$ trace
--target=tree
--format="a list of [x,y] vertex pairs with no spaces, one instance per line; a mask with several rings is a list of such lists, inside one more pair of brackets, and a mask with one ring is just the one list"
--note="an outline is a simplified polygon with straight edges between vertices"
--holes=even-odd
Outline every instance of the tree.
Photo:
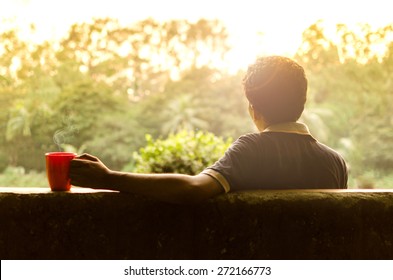
[[211,21],[203,20],[193,23],[183,20],[173,20],[162,23],[157,22],[152,19],[147,19],[130,26],[122,26],[114,19],[108,18],[104,19],[94,19],[92,23],[73,24],[68,35],[60,44],[62,49],[56,57],[61,61],[75,61],[81,70],[90,74],[95,81],[105,81],[111,85],[115,92],[122,94],[129,92],[136,97],[142,97],[149,94],[162,91],[164,85],[169,79],[171,74],[178,74],[182,71],[194,65],[199,66],[209,64],[218,59],[222,60],[229,49],[226,42],[227,34],[224,26],[218,21]]
[[[37,44],[21,40],[16,29],[10,29],[0,34],[0,108],[1,126],[0,151],[9,155],[9,162],[14,165],[21,165],[26,168],[35,168],[40,170],[44,168],[42,156],[46,151],[60,149],[66,145],[78,150],[83,147],[86,151],[102,152],[106,161],[113,166],[118,167],[128,161],[125,157],[125,149],[135,150],[144,142],[143,136],[149,129],[160,131],[160,126],[142,128],[146,116],[142,104],[146,98],[161,95],[174,74],[179,75],[191,65],[197,64],[200,66],[223,58],[227,50],[225,27],[218,21],[203,20],[193,23],[183,20],[160,22],[148,19],[124,27],[115,20],[107,18],[76,24],[71,27],[67,36],[58,42],[45,42]],[[199,117],[197,113],[191,120]],[[176,101],[167,102],[175,105]]]
[[254,126],[248,114],[247,107],[247,101],[243,93],[241,81],[243,73],[239,73],[236,75],[228,75],[217,69],[206,67],[198,68],[194,67],[184,72],[182,76],[177,80],[168,82],[164,90],[161,94],[150,96],[141,101],[140,104],[144,113],[141,119],[141,123],[148,128],[151,134],[156,138],[161,135],[165,137],[169,131],[173,132],[185,127],[189,129],[202,129],[222,136],[236,138],[243,134],[254,130]]
[[[1,137],[2,149],[5,150],[9,157],[8,162],[12,165],[17,165],[21,163],[20,157],[25,151],[28,145],[33,151],[36,151],[34,143],[34,128],[39,118],[46,120],[51,113],[49,102],[55,94],[59,92],[58,88],[50,74],[53,70],[54,65],[51,56],[53,50],[50,45],[46,42],[40,45],[25,42],[19,39],[17,30],[9,30],[0,34],[1,41],[0,46],[0,70],[3,74],[0,91],[2,98],[1,106],[3,106],[2,123]],[[24,163],[35,157],[33,155],[23,160]],[[30,30],[34,33],[34,27]]]
[[162,131],[164,135],[181,131],[182,130],[190,131],[198,129],[204,130],[208,127],[208,123],[202,119],[202,109],[196,100],[189,94],[182,94],[169,102],[163,113],[164,119],[168,119],[164,123],[162,127]]

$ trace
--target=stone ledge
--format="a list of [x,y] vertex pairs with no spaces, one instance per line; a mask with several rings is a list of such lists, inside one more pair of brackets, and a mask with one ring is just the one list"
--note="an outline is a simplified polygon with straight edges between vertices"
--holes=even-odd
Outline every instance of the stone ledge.
[[373,191],[336,190],[258,191],[221,195],[202,204],[190,206],[175,205],[158,202],[134,195],[115,192],[104,192],[73,188],[71,192],[51,192],[46,189],[16,189],[0,188],[0,259],[7,259],[393,259],[393,192],[389,190]]

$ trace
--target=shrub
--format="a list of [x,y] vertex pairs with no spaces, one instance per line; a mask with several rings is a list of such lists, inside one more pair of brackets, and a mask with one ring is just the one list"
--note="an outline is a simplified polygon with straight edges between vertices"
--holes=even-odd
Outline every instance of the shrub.
[[0,172],[3,172],[6,168],[8,165],[8,158],[6,153],[0,150]]
[[227,149],[231,143],[232,139],[224,139],[211,133],[205,132],[182,131],[175,134],[171,134],[165,139],[161,139],[153,140],[152,135],[146,135],[147,145],[139,150],[139,152],[133,154],[133,163],[129,164],[126,168],[138,173],[177,173],[193,175],[200,173],[206,167],[211,165],[221,157]]
[[39,172],[33,171],[27,172],[24,167],[16,167],[8,166],[4,171],[4,172],[0,174],[0,187],[29,187],[31,188],[38,187],[50,188],[49,187],[45,172]]

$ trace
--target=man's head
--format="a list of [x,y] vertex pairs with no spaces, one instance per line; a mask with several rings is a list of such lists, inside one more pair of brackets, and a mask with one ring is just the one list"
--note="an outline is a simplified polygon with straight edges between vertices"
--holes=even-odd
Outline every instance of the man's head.
[[267,57],[258,58],[254,64],[250,65],[243,80],[244,91],[249,102],[255,112],[262,117],[268,125],[285,122],[293,122],[298,120],[304,109],[304,105],[306,101],[307,85],[307,81],[304,70],[301,66],[289,58],[277,56],[269,56]]

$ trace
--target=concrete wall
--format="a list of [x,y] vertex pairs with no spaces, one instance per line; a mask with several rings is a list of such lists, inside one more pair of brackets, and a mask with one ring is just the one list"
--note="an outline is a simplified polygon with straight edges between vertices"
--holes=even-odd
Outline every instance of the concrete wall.
[[42,190],[24,189],[24,193],[15,193],[13,189],[0,188],[0,259],[7,259],[393,259],[393,192],[309,191],[261,191],[223,195],[199,205],[187,206],[174,205],[153,201],[137,196],[113,192],[81,192],[76,189],[69,193],[54,193]]

